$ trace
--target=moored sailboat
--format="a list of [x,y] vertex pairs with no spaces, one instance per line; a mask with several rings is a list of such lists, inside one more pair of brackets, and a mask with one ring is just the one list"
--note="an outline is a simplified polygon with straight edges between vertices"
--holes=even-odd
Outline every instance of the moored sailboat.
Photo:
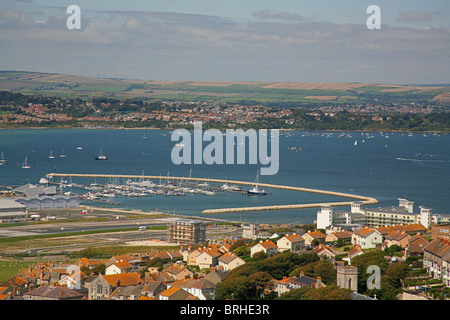
[[259,189],[258,185],[259,181],[259,172],[258,172],[256,177],[255,182],[252,188],[247,191],[247,194],[250,195],[267,195],[266,191],[262,189]]

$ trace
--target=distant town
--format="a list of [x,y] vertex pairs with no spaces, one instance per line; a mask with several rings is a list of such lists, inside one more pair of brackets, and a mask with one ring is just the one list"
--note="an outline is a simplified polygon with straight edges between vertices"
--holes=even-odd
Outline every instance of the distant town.
[[0,94],[0,128],[22,128],[27,127],[72,128],[156,128],[160,129],[191,128],[195,121],[201,121],[205,127],[212,127],[220,129],[231,128],[268,128],[306,130],[354,130],[377,131],[435,131],[446,132],[450,131],[450,114],[447,108],[439,104],[368,104],[326,105],[320,104],[306,108],[290,107],[278,107],[259,105],[236,104],[202,101],[156,101],[139,98],[125,99],[100,97],[87,99],[77,98],[65,98],[53,96],[27,95],[2,90]]

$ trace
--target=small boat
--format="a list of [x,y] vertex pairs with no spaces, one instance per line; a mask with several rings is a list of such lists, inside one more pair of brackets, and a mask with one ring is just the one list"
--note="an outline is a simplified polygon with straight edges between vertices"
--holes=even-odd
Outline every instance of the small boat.
[[258,188],[259,176],[259,171],[255,180],[255,183],[252,188],[247,191],[247,194],[250,195],[267,195],[266,191]]
[[98,156],[94,158],[96,159],[94,160],[108,160],[108,157],[107,159],[106,155],[103,154],[102,149],[101,147],[100,150],[100,151]]
[[50,159],[54,159],[55,158],[52,153],[52,149],[50,152],[50,154],[48,158]]
[[25,157],[25,159],[21,167],[21,168],[26,169],[32,168],[28,165],[27,157]]
[[45,178],[44,177],[39,180],[39,184],[47,184],[50,182]]
[[3,151],[0,156],[0,166],[8,164],[8,163],[4,156]]
[[64,150],[62,150],[60,157],[63,158],[67,157],[66,156],[64,153]]
[[80,150],[84,149],[80,146],[75,149]]

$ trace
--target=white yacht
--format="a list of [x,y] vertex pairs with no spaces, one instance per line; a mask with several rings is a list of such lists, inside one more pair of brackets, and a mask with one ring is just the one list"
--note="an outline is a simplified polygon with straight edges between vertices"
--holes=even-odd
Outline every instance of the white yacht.
[[247,191],[248,195],[265,195],[267,194],[265,190],[261,189],[258,188],[259,176],[259,171],[255,180],[255,182],[252,188]]
[[21,167],[21,168],[26,169],[32,168],[28,165],[27,157],[25,157],[25,159]]
[[100,151],[98,156],[94,158],[96,159],[94,160],[108,160],[108,157],[107,159],[106,155],[103,154],[102,149],[101,147],[100,150]]

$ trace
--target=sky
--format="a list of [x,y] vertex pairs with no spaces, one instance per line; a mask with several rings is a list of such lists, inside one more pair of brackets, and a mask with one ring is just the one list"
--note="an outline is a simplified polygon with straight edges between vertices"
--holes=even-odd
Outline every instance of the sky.
[[[86,76],[150,80],[318,82],[351,82],[389,84],[437,84],[450,83],[450,0],[313,0],[129,0],[0,0],[0,70],[13,70],[61,73]],[[77,5],[81,10],[80,30],[69,29],[66,24],[71,15],[66,9],[71,5]],[[371,4],[380,7],[380,29],[369,29],[365,23],[373,13],[366,10]]]

